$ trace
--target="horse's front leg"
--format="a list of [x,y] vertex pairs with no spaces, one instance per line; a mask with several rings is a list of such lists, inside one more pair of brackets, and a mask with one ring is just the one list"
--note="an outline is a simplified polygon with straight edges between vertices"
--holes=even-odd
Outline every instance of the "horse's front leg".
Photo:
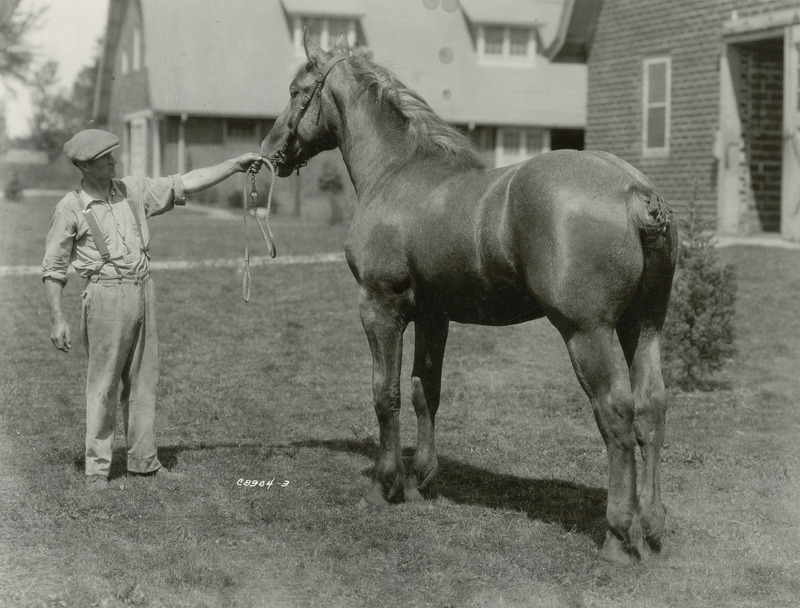
[[429,314],[415,319],[415,342],[414,365],[412,373],[412,402],[418,422],[416,449],[413,464],[413,472],[406,480],[405,495],[407,500],[418,500],[422,498],[420,491],[430,491],[438,469],[434,435],[435,416],[439,406],[441,390],[442,363],[448,334],[449,323],[446,317],[436,314]]
[[399,416],[401,404],[400,377],[402,363],[403,333],[408,323],[405,311],[405,302],[403,296],[394,293],[370,292],[362,287],[360,299],[360,315],[373,357],[373,376],[372,381],[374,405],[379,425],[379,449],[376,461],[375,477],[366,498],[369,504],[382,505],[388,502],[397,502],[403,500],[404,473],[400,440],[400,423]]

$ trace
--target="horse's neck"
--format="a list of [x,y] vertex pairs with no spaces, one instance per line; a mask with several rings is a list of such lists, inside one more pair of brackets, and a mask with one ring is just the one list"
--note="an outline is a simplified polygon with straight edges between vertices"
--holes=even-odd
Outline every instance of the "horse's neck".
[[380,183],[384,186],[388,175],[392,168],[404,160],[406,145],[402,128],[397,118],[390,115],[387,110],[373,109],[363,102],[347,108],[343,124],[344,133],[340,136],[339,147],[356,191],[360,199],[362,194],[373,189]]

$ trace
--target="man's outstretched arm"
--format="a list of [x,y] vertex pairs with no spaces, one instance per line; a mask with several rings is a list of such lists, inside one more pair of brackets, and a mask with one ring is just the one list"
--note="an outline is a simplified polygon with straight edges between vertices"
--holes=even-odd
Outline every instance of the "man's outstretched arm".
[[251,152],[223,162],[213,166],[196,169],[188,172],[182,176],[184,191],[187,194],[198,192],[216,184],[226,179],[236,173],[246,171],[255,163],[255,170],[259,170],[263,162],[261,154]]

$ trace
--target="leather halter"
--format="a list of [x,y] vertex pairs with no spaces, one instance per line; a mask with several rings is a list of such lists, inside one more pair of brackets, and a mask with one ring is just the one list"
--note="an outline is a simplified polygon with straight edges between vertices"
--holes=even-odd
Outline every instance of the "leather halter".
[[[341,55],[329,59],[317,73],[315,78],[315,82],[309,93],[304,94],[302,101],[295,111],[290,117],[287,123],[288,130],[281,149],[277,153],[275,159],[279,164],[284,164],[286,159],[286,154],[291,140],[296,137],[299,124],[315,94],[321,95],[323,85],[328,74],[335,65],[349,56]],[[295,168],[298,170],[306,165],[311,156],[303,154]],[[319,122],[319,113],[316,121]]]

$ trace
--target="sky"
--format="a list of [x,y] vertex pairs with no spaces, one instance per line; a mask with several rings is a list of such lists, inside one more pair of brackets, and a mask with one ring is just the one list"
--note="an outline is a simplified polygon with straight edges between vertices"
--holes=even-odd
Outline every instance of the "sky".
[[[27,41],[35,52],[38,65],[54,59],[59,65],[60,86],[70,90],[77,74],[92,62],[98,49],[97,42],[104,34],[108,10],[108,0],[22,0],[21,8],[29,10],[43,7],[47,9],[41,20],[40,27],[28,36]],[[10,137],[24,137],[30,133],[29,122],[32,112],[29,96],[24,87],[13,85],[14,95],[0,89],[0,93],[5,101],[7,128]]]

